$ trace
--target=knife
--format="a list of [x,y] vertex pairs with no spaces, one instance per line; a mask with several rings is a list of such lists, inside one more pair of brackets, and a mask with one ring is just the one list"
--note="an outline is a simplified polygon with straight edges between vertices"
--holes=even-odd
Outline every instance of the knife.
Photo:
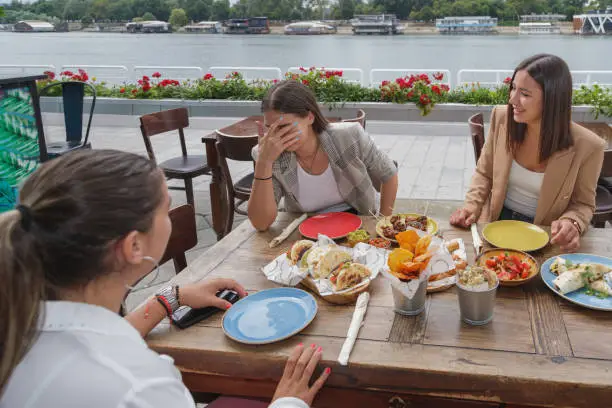
[[483,243],[481,239],[477,228],[477,223],[472,223],[470,229],[471,227],[471,232],[472,236],[473,244],[475,251],[476,258],[478,258],[480,255],[482,251],[483,247]]

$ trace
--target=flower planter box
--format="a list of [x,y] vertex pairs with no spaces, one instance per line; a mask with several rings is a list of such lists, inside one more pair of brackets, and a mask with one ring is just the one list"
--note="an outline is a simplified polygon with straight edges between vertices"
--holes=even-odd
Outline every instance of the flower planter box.
[[[243,117],[260,114],[260,101],[212,100],[191,100],[169,99],[156,100],[142,99],[97,98],[95,110],[96,115],[105,114],[138,116],[153,112],[182,107],[186,107],[191,117]],[[346,103],[320,104],[321,108],[332,115],[347,118],[354,117],[358,108],[366,111],[368,120],[387,121],[416,121],[439,122],[466,122],[470,116],[480,112],[484,113],[487,122],[493,106],[489,105],[447,104],[437,104],[429,115],[422,116],[417,106],[412,103],[401,104],[364,102],[348,102]],[[593,115],[591,106],[573,106],[573,119],[578,122],[589,122],[612,123],[612,118],[600,115],[597,119]],[[63,113],[63,106],[61,98],[55,97],[42,97],[41,102],[41,111],[48,113]],[[90,105],[91,98],[86,98],[85,112]]]

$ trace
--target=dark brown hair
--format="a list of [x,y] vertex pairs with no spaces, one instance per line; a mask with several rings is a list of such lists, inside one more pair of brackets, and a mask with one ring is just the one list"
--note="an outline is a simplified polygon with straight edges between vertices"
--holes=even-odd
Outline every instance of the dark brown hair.
[[309,87],[295,80],[286,80],[273,85],[268,91],[262,102],[262,112],[277,111],[277,112],[295,114],[301,117],[306,117],[310,111],[314,114],[314,120],[312,126],[316,134],[322,133],[327,127],[329,123],[321,111],[317,103],[315,95]]
[[116,266],[110,254],[112,245],[133,230],[145,232],[151,228],[155,212],[163,199],[161,184],[164,176],[153,162],[142,156],[111,150],[80,150],[43,164],[25,182],[19,194],[20,208],[0,214],[0,351],[0,395],[12,372],[28,350],[36,337],[41,301],[58,299],[61,289],[76,288],[112,271]]
[[[570,131],[572,95],[572,79],[570,71],[565,61],[556,56],[547,54],[539,54],[523,60],[516,68],[512,77],[513,82],[518,71],[525,70],[540,86],[543,92],[542,105],[542,113],[540,133],[540,162],[544,162],[557,152],[568,148],[574,144]],[[514,152],[525,139],[526,124],[514,122],[513,105],[509,101],[507,109],[507,129],[508,133],[507,144],[508,150]]]

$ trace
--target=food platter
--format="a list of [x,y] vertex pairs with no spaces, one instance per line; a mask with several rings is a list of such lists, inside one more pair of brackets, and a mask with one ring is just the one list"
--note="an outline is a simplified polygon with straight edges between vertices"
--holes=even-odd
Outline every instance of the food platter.
[[[404,223],[403,231],[406,225],[415,228],[433,235],[438,231],[438,225],[435,220],[420,214],[412,213],[398,213],[378,219],[376,226],[376,233],[380,236],[392,242],[397,243],[396,239],[385,235],[385,227],[391,227],[397,233],[402,232],[402,227],[396,223],[399,221]],[[394,225],[399,226],[399,229],[394,228]],[[422,225],[425,228],[421,228]]]
[[[475,263],[479,266],[500,273],[496,273],[501,286],[512,287],[522,285],[530,281],[538,275],[539,269],[537,261],[530,255],[524,252],[510,249],[497,248],[484,251],[479,257]],[[516,277],[512,278],[507,277],[514,273],[509,268],[516,268],[519,273]],[[528,275],[524,278],[519,275],[523,271]],[[502,268],[508,268],[507,272],[501,272]],[[487,261],[491,264],[495,263],[495,265],[487,266]],[[520,265],[517,266],[516,260],[520,261]],[[500,258],[504,258],[503,262],[499,262]]]

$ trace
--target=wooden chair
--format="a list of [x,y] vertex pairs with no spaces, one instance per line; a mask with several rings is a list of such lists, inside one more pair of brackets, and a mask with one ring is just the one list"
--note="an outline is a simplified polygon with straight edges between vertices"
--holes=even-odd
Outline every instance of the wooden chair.
[[606,123],[594,122],[578,122],[579,125],[584,127],[590,130],[599,136],[607,142],[608,148],[612,148],[612,126]]
[[168,212],[172,225],[172,230],[164,255],[160,261],[160,265],[172,259],[174,263],[176,274],[186,268],[187,264],[185,254],[186,251],[196,246],[198,242],[195,219],[195,211],[193,206],[187,204],[172,209]]
[[483,113],[478,113],[469,118],[468,123],[473,146],[475,159],[476,163],[477,163],[484,145],[485,139],[484,132],[484,128]]
[[605,228],[606,221],[612,221],[612,183],[606,179],[612,178],[612,150],[606,150],[604,153],[604,160],[600,176],[600,180],[597,187],[596,194],[596,207],[591,224],[595,227],[598,228]]
[[366,113],[364,110],[360,109],[357,111],[357,115],[355,118],[342,120],[342,122],[355,122],[360,123],[365,130],[366,126]]
[[240,206],[249,200],[253,183],[254,173],[250,173],[234,184],[228,166],[227,159],[246,162],[254,162],[251,155],[252,148],[258,144],[258,135],[230,135],[216,129],[217,140],[216,145],[222,177],[226,187],[227,206],[225,209],[226,213],[224,218],[225,222],[224,235],[228,234],[232,228],[234,217],[234,212],[239,214],[246,215],[246,211],[241,209]]
[[185,142],[184,131],[189,125],[189,120],[187,108],[178,108],[154,113],[146,115],[140,117],[141,130],[147,152],[150,159],[156,161],[150,138],[155,135],[178,130],[182,155],[178,157],[174,157],[159,164],[159,167],[162,168],[167,178],[172,179],[182,179],[185,184],[185,188],[187,199],[187,203],[195,207],[194,203],[193,184],[193,178],[206,174],[210,175],[211,171],[207,164],[206,155],[188,155]]

